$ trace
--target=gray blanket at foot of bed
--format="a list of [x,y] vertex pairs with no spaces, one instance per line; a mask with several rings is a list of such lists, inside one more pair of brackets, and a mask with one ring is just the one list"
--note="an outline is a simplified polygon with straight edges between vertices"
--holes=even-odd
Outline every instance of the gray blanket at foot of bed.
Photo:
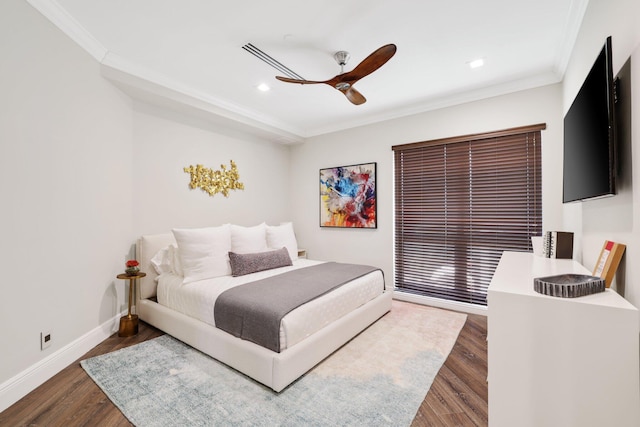
[[214,308],[214,319],[217,327],[237,337],[250,341],[274,351],[280,352],[279,330],[282,318],[292,310],[352,280],[380,269],[370,266],[329,262],[295,270],[271,277],[235,287],[224,292],[217,298]]

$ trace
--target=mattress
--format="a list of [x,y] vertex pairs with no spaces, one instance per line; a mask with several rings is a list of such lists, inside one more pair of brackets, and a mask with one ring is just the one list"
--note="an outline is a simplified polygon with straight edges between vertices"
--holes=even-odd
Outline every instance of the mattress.
[[[384,291],[384,279],[381,271],[375,271],[352,281],[332,291],[301,306],[287,314],[282,320],[280,328],[280,341],[282,350],[293,346],[320,329],[378,296]],[[213,308],[217,297],[227,289],[257,280],[277,275],[289,271],[321,263],[321,261],[298,259],[291,266],[274,269],[237,277],[225,276],[183,284],[183,278],[172,274],[163,274],[158,277],[157,299],[160,304],[211,325],[215,326]]]

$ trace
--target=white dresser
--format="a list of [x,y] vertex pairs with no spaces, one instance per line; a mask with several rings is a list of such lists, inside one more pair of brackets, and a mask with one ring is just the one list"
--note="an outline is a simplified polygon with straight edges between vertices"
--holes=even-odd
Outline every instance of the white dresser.
[[614,291],[608,289],[604,292],[576,298],[560,298],[537,294],[533,288],[533,278],[568,273],[592,274],[574,260],[546,259],[529,253],[505,252],[496,270],[488,290],[488,381],[489,427],[565,427],[640,426],[639,311]]

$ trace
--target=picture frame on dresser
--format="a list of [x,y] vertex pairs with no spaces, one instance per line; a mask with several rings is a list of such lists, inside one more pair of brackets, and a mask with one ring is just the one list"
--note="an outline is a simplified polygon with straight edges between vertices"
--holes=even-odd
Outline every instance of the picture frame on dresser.
[[610,241],[605,241],[602,248],[592,274],[595,276],[605,279],[605,287],[608,288],[610,287],[625,251],[626,245]]

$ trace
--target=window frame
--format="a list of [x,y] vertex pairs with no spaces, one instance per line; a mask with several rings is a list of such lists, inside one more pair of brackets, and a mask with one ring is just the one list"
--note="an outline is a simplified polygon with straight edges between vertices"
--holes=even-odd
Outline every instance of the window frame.
[[[541,131],[547,128],[545,123],[502,130],[392,146],[394,154],[394,282],[398,291],[486,307],[486,294],[489,283],[503,250],[531,251],[531,236],[542,235],[542,196]],[[467,176],[457,174],[466,168],[469,172]],[[497,186],[503,186],[506,193],[500,192]],[[442,199],[426,199],[436,195]]]

